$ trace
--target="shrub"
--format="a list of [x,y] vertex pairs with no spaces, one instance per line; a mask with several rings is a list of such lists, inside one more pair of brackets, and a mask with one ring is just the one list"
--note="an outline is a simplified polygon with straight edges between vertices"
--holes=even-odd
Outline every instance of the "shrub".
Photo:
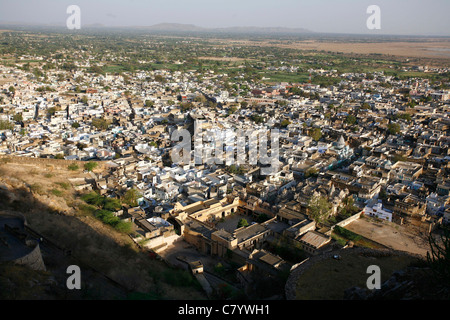
[[103,209],[110,211],[115,211],[113,212],[120,210],[120,209],[122,206],[122,205],[119,199],[114,198],[110,198],[104,197],[102,207],[103,205]]
[[84,169],[88,171],[93,171],[93,169],[94,169],[99,165],[95,162],[90,161],[90,162],[85,163],[84,165]]
[[80,167],[76,164],[70,164],[68,167],[69,170],[73,171],[77,171],[79,168]]
[[122,201],[132,207],[134,207],[138,205],[138,203],[137,201],[140,196],[141,198],[141,195],[139,191],[133,188],[134,189],[131,189],[127,190],[122,199]]
[[122,233],[124,233],[128,234],[132,232],[133,231],[132,224],[131,222],[120,221],[115,227],[116,230]]
[[102,209],[109,211],[116,211],[120,209],[122,205],[121,204],[120,200],[115,198],[109,198],[101,195],[95,192],[90,192],[90,193],[82,195],[81,198],[84,201],[89,204],[94,205]]
[[196,280],[189,271],[176,269],[170,269],[163,272],[164,281],[171,285],[178,287],[185,287],[196,286],[197,284]]
[[269,216],[265,215],[267,214],[261,213],[263,214],[259,214],[257,218],[257,222],[260,223],[262,223],[270,219]]
[[220,275],[223,275],[225,271],[225,269],[221,262],[217,263],[214,267],[215,274],[216,273]]
[[246,219],[242,218],[243,219],[240,219],[238,223],[237,228],[246,227],[249,225]]
[[111,226],[120,232],[125,233],[130,233],[132,230],[132,223],[122,221],[114,215],[114,212],[120,209],[122,205],[119,199],[114,198],[110,198],[102,196],[95,192],[91,192],[80,196],[82,200],[90,205],[83,205],[79,206],[80,212],[84,215],[94,215],[98,219],[104,223]]
[[94,216],[96,209],[94,206],[86,204],[82,204],[78,206],[78,211],[81,215],[86,216]]
[[65,190],[68,190],[70,188],[70,184],[66,182],[57,182],[59,183],[55,183]]
[[354,242],[361,240],[361,236],[349,230],[342,227],[336,225],[334,229],[334,231],[345,238],[349,240],[356,241]]
[[94,205],[98,207],[102,207],[103,205],[103,197],[97,193],[95,192],[90,192],[90,193],[82,195],[81,198],[84,201],[89,204]]
[[430,233],[429,238],[430,251],[427,252],[427,262],[432,271],[435,280],[439,282],[439,284],[442,288],[441,292],[446,294],[447,296],[450,295],[450,231],[445,228],[443,233],[440,237],[440,239],[435,239]]
[[56,189],[52,189],[51,192],[52,194],[59,197],[63,196],[63,192],[60,190]]
[[33,183],[35,184],[30,185],[30,190],[34,193],[36,193],[40,195],[43,195],[43,189],[41,185],[37,183]]

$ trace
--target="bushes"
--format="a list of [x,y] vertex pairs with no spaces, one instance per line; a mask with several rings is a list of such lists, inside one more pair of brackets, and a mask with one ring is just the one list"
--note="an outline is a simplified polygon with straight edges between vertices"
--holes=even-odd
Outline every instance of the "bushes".
[[199,287],[199,283],[198,282],[189,271],[177,269],[168,269],[163,272],[163,277],[165,282],[171,285],[178,287]]
[[76,164],[70,164],[68,167],[69,170],[73,171],[77,171],[79,168],[80,167]]
[[139,191],[133,188],[128,190],[127,191],[123,197],[122,200],[125,204],[127,204],[132,207],[138,206],[138,198],[142,196]]
[[84,169],[88,171],[93,171],[93,169],[94,169],[99,165],[95,162],[90,161],[90,162],[85,163],[84,165]]
[[64,189],[64,190],[68,190],[70,188],[70,184],[65,182],[57,182],[59,183],[55,183],[58,185]]
[[122,206],[120,202],[120,200],[114,198],[110,198],[102,196],[95,192],[91,192],[82,196],[81,197],[82,200],[89,204],[94,205],[101,208],[101,209],[109,211],[119,211]]
[[430,234],[428,238],[430,247],[430,251],[428,251],[426,259],[428,264],[431,269],[434,279],[438,282],[442,293],[447,295],[447,298],[450,294],[450,233],[449,229],[444,229],[442,235],[437,239]]
[[14,126],[11,122],[3,120],[0,120],[0,130],[11,130],[15,127]]
[[246,219],[242,218],[243,219],[240,219],[238,223],[237,228],[246,227],[249,225]]
[[132,231],[132,226],[130,222],[125,222],[120,220],[120,218],[116,217],[113,212],[106,210],[100,209],[102,210],[96,210],[94,214],[96,218],[100,220],[104,223],[111,226],[112,227],[118,231],[124,233],[128,233]]
[[362,238],[361,236],[349,230],[342,227],[336,225],[334,229],[334,231],[343,237],[347,239],[355,242],[361,240]]
[[123,221],[119,218],[114,215],[114,212],[119,210],[122,206],[122,205],[119,199],[105,197],[100,195],[95,192],[92,192],[81,196],[81,199],[90,205],[96,206],[95,207],[89,206],[80,206],[79,208],[82,213],[86,215],[92,214],[98,219],[104,223],[111,226],[118,231],[124,233],[130,233],[132,230],[132,223]]
[[56,189],[52,189],[51,192],[52,194],[56,196],[61,197],[63,196],[63,192],[60,190]]

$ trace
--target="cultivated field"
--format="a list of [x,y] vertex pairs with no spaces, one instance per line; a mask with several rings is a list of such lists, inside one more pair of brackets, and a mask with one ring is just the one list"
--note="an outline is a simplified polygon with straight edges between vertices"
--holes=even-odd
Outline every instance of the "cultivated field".
[[347,53],[368,54],[378,54],[398,56],[411,57],[437,58],[450,59],[450,39],[425,39],[414,41],[396,41],[358,42],[341,40],[331,41],[314,40],[294,41],[281,40],[276,43],[268,40],[255,41],[237,40],[226,40],[235,45],[241,45],[274,46],[282,48],[289,48],[303,50],[326,51]]

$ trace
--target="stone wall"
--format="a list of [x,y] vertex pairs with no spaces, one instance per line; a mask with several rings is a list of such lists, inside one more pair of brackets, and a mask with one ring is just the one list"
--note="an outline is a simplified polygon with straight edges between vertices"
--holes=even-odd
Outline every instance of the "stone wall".
[[332,226],[330,230],[327,233],[326,231],[326,235],[331,235],[332,232],[335,226],[344,227],[349,224],[359,219],[364,213],[364,211],[360,211],[362,212],[359,212],[354,215],[353,215],[346,219],[341,221],[338,223]]
[[[25,157],[5,155],[0,156],[0,161],[3,161],[15,163],[32,164],[41,165],[45,165],[57,167],[67,169],[68,166],[72,164],[77,164],[82,170],[86,161],[74,160],[54,159],[50,158],[39,158]],[[97,168],[102,169],[106,168],[105,162],[100,161],[94,161],[98,163]]]
[[46,271],[46,269],[42,256],[40,249],[39,244],[33,241],[34,243],[29,245],[35,245],[34,249],[28,254],[24,256],[13,261],[13,262],[17,264],[24,265],[34,270]]
[[[25,240],[25,245],[30,248],[34,248],[30,252],[23,256],[18,258],[11,261],[17,264],[24,265],[34,270],[40,270],[45,271],[46,269],[42,256],[40,249],[39,244],[36,240],[30,240]],[[18,212],[9,212],[5,215],[12,216],[21,220],[22,220],[25,231],[28,227],[28,224],[26,218],[22,213]]]

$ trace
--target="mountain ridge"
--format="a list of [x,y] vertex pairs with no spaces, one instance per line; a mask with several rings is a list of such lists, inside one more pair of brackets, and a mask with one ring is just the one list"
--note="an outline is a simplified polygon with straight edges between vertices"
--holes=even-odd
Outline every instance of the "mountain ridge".
[[[230,33],[239,34],[239,33],[262,34],[311,34],[316,32],[303,28],[273,27],[245,26],[219,27],[202,27],[194,24],[170,23],[165,22],[147,26],[108,26],[96,23],[97,24],[82,24],[81,29],[86,28],[93,29],[118,29],[139,30],[159,32],[182,32],[217,33],[221,34]],[[22,22],[0,21],[0,26],[11,27],[65,27],[65,25],[46,23],[48,24],[35,24],[27,22]]]

